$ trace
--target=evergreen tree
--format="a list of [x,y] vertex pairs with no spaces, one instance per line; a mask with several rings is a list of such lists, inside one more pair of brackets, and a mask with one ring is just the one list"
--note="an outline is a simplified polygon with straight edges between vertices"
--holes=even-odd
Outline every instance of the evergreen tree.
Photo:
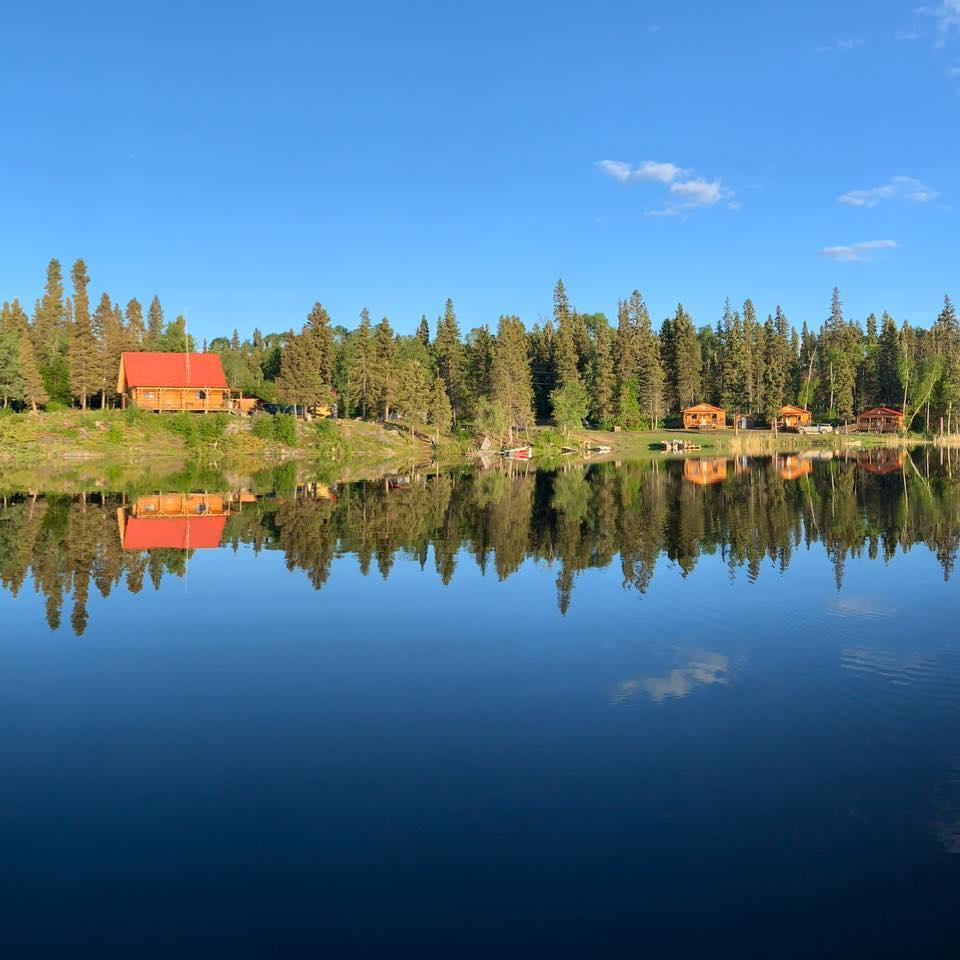
[[592,354],[589,375],[589,388],[592,416],[598,425],[607,430],[612,423],[615,415],[615,398],[614,393],[616,382],[613,358],[613,334],[605,317],[598,315],[600,319],[596,320],[593,329]]
[[132,298],[128,302],[125,309],[126,329],[126,344],[125,349],[129,351],[137,351],[143,349],[146,338],[146,332],[144,324],[142,306],[136,298]]
[[569,383],[580,383],[578,363],[579,357],[574,332],[573,315],[562,280],[557,281],[554,293],[554,320],[556,327],[554,355],[555,382],[559,388]]
[[385,316],[375,329],[372,344],[372,360],[370,376],[371,384],[371,405],[381,412],[383,419],[389,421],[396,391],[396,375],[395,362],[396,348],[393,332],[388,320]]
[[452,300],[447,298],[443,317],[439,320],[436,338],[433,345],[438,375],[446,384],[455,422],[465,413],[464,354],[459,328]]
[[466,406],[470,412],[475,412],[480,399],[491,397],[492,385],[492,375],[495,339],[485,325],[470,331],[467,337],[464,362]]
[[503,411],[509,440],[513,441],[514,429],[518,428],[527,432],[533,421],[533,388],[531,378],[531,369],[528,361],[526,332],[520,319],[515,316],[501,316],[493,353],[491,398],[493,403]]
[[148,350],[158,350],[157,345],[164,332],[165,326],[164,313],[159,298],[155,294],[148,308],[146,338],[146,345]]
[[405,358],[397,364],[394,403],[398,414],[407,424],[411,436],[427,422],[431,401],[431,384],[428,372],[424,364],[412,358]]
[[667,366],[667,381],[666,386],[671,409],[677,412],[695,403],[700,392],[700,381],[701,361],[699,341],[691,318],[682,307],[679,303],[673,319],[667,323],[669,358],[670,362]]
[[764,327],[762,370],[764,375],[761,400],[762,414],[768,425],[775,428],[780,410],[784,403],[789,373],[789,342],[786,337],[787,321],[778,305],[776,321],[769,314]]
[[434,428],[435,444],[439,444],[441,434],[449,431],[452,423],[452,411],[446,385],[442,379],[438,377],[434,380],[429,403],[429,419]]
[[58,260],[52,258],[48,264],[44,293],[35,311],[32,333],[34,351],[44,384],[44,388],[49,397],[65,404],[70,402],[70,387],[68,367],[68,331],[61,265]]
[[430,347],[430,333],[429,324],[425,314],[421,316],[417,330],[417,337],[425,347]]
[[364,307],[360,315],[360,324],[351,336],[351,345],[348,362],[348,401],[354,411],[359,408],[362,418],[367,418],[371,395],[371,374],[373,354],[373,344],[369,311]]
[[74,264],[71,271],[73,290],[72,306],[73,314],[69,345],[69,363],[71,391],[78,400],[82,409],[86,409],[89,397],[99,390],[101,369],[100,355],[90,314],[88,291],[89,278],[84,261],[79,258]]

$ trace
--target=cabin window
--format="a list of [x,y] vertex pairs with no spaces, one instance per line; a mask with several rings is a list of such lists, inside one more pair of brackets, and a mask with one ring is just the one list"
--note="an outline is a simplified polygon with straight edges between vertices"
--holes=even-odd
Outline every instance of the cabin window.
[[203,390],[198,390],[196,393],[196,398],[199,400],[207,400],[207,391]]
[[143,395],[145,399],[156,399],[156,391],[145,391]]

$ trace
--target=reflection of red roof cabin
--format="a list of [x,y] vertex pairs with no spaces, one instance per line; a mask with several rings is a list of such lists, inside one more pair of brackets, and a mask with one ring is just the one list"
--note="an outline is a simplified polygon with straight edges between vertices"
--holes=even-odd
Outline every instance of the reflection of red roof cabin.
[[220,545],[227,517],[231,510],[230,496],[224,493],[161,493],[140,496],[127,507],[118,508],[117,516],[122,546],[126,550],[215,548]]
[[881,450],[864,451],[856,457],[857,465],[866,472],[877,475],[884,475],[903,471],[905,463],[905,457],[902,452],[894,450]]
[[157,411],[220,411],[229,409],[230,392],[218,354],[138,352],[126,352],[121,355],[117,387],[124,406],[129,403],[140,407]]
[[226,521],[226,516],[209,516],[205,517],[163,517],[144,519],[130,516],[122,526],[122,545],[124,550],[138,550],[167,548],[179,550],[219,548]]

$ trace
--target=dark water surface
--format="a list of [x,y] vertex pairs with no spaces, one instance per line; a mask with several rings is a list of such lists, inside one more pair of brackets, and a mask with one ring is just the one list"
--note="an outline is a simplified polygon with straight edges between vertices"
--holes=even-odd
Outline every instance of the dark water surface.
[[960,461],[925,449],[909,456],[883,451],[819,461],[803,458],[668,461],[421,473],[366,483],[210,489],[201,497],[96,491],[72,496],[8,491],[0,506],[0,932],[5,956],[708,956],[955,956],[960,942],[960,592],[953,574],[960,538]]

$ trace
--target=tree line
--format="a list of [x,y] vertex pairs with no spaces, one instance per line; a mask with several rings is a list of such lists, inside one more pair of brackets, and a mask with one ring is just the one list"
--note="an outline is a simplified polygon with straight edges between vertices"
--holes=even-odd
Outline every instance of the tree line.
[[[821,324],[793,326],[779,305],[762,321],[751,299],[736,308],[727,301],[715,323],[698,325],[682,304],[655,328],[639,290],[619,301],[613,322],[603,312],[584,313],[572,305],[561,279],[554,288],[552,316],[528,328],[513,314],[463,333],[451,299],[433,325],[422,315],[415,334],[399,336],[385,316],[375,324],[366,308],[353,327],[335,323],[320,302],[314,305],[300,330],[216,337],[200,349],[220,354],[229,385],[267,401],[311,406],[336,402],[342,416],[402,420],[413,428],[442,432],[456,426],[509,438],[550,417],[566,430],[588,423],[602,428],[655,429],[694,403],[705,401],[771,425],[785,402],[810,409],[817,419],[846,423],[867,407],[883,405],[901,409],[913,429],[956,431],[960,390],[960,324],[949,296],[928,328],[897,322],[887,311],[869,314],[863,322],[846,318],[837,289]],[[33,410],[54,405],[107,406],[116,403],[116,375],[121,351],[197,349],[182,315],[168,323],[156,295],[145,310],[135,297],[122,308],[105,292],[91,311],[87,267],[82,259],[72,264],[70,296],[66,294],[59,261],[49,261],[44,292],[29,316],[18,300],[4,302],[0,314],[0,405]]]

